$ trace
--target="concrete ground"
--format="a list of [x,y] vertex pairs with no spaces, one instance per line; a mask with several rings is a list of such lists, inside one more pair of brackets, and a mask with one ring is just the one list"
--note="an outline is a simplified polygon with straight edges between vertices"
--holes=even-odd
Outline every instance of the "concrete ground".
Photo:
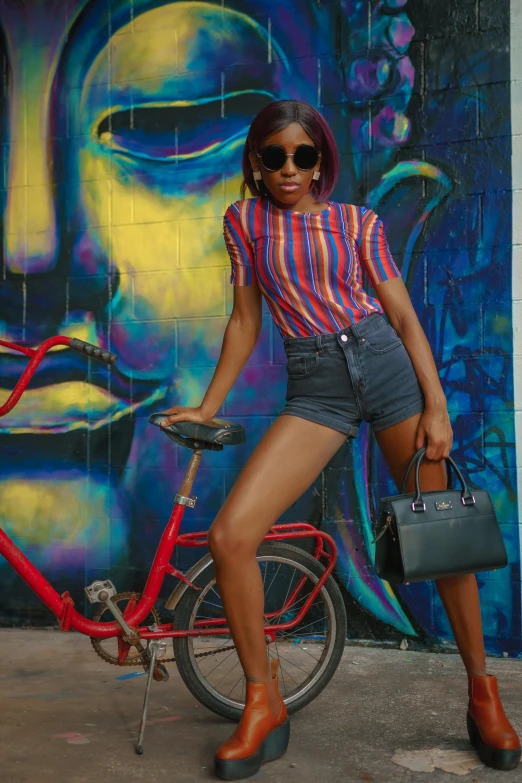
[[[89,641],[77,635],[41,630],[1,630],[0,738],[2,745],[1,782],[6,783],[100,783],[146,780],[152,783],[182,783],[213,780],[212,761],[214,749],[229,735],[232,725],[196,703],[181,681],[173,663],[169,666],[171,677],[168,683],[153,683],[144,755],[136,757],[134,749],[145,683],[143,676],[122,680],[117,677],[129,672],[104,663],[93,653]],[[329,686],[313,703],[292,718],[292,740],[286,757],[265,766],[251,781],[343,783],[448,783],[459,780],[482,783],[497,780],[506,783],[522,780],[522,769],[503,773],[479,766],[461,776],[441,770],[417,772],[391,761],[394,754],[422,750],[421,767],[429,770],[427,750],[469,749],[465,727],[466,683],[462,665],[457,655],[346,647],[341,665]],[[518,661],[491,658],[488,669],[499,677],[505,708],[517,730],[522,732],[522,664]]]

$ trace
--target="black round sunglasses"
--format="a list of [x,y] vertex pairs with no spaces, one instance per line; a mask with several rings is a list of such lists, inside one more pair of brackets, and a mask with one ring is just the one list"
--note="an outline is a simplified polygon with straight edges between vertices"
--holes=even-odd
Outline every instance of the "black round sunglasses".
[[274,172],[282,169],[285,164],[287,157],[292,157],[294,162],[295,166],[301,170],[310,170],[316,166],[321,154],[314,146],[306,144],[301,144],[296,149],[294,153],[287,153],[283,147],[279,145],[269,145],[262,149],[257,155],[259,157],[264,168],[269,171]]

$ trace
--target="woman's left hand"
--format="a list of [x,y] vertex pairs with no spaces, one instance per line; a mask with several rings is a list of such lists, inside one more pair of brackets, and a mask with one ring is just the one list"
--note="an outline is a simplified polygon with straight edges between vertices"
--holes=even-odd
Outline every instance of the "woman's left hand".
[[440,460],[449,456],[452,446],[453,434],[447,409],[445,404],[434,407],[427,407],[422,415],[418,425],[415,444],[416,451],[426,445],[426,457],[431,460]]

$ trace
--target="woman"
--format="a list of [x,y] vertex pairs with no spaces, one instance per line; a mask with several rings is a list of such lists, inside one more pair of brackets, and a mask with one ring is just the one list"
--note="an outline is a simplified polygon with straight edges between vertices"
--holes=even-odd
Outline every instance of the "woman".
[[[309,105],[294,101],[279,101],[266,106],[253,121],[244,148],[242,201],[229,206],[224,219],[224,234],[231,261],[234,303],[215,374],[199,408],[172,407],[163,425],[179,421],[206,421],[214,418],[254,348],[261,328],[261,303],[263,295],[286,344],[288,380],[287,404],[253,452],[209,531],[209,546],[215,562],[216,577],[228,622],[247,681],[246,705],[238,728],[216,754],[216,774],[225,779],[240,779],[256,773],[261,764],[286,752],[290,728],[285,706],[279,693],[276,670],[269,672],[263,626],[263,589],[255,552],[277,518],[306,490],[348,437],[356,437],[361,419],[369,421],[397,486],[415,450],[426,444],[428,460],[422,463],[422,484],[428,491],[445,488],[444,458],[450,454],[453,433],[432,353],[389,250],[381,221],[372,210],[328,201],[338,173],[338,154],[331,131],[321,115]],[[520,760],[520,741],[503,712],[495,677],[487,675],[477,583],[474,575],[437,580],[437,586],[467,672],[469,684],[468,723],[472,739],[485,763],[501,769],[513,768]],[[371,296],[362,288],[362,272],[366,273],[376,295]],[[254,197],[244,201],[246,187]]]

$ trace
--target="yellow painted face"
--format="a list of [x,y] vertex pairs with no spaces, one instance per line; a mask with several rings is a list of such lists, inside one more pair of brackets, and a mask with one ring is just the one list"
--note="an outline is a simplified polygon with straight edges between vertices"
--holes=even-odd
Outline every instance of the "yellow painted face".
[[[215,318],[227,314],[228,261],[222,240],[222,216],[227,205],[239,196],[241,151],[252,114],[265,103],[277,97],[286,64],[280,52],[276,64],[267,64],[268,32],[249,16],[204,2],[173,2],[139,13],[99,45],[105,22],[94,14],[87,25],[75,20],[63,26],[63,13],[49,19],[37,1],[35,11],[48,31],[47,46],[27,48],[13,34],[11,57],[13,74],[6,214],[6,266],[15,277],[11,288],[21,287],[23,274],[49,276],[29,297],[12,325],[2,327],[6,337],[38,344],[50,331],[78,336],[114,350],[119,355],[118,370],[129,383],[154,382],[153,397],[142,387],[138,402],[145,407],[174,381],[177,324],[180,319],[205,318],[209,332],[215,330]],[[78,427],[78,415],[88,402],[91,418],[102,419],[114,409],[121,415],[136,409],[136,401],[111,389],[107,395],[95,394],[89,384],[68,383],[64,373],[60,398],[68,404],[56,407],[55,426],[63,430],[65,420]],[[9,429],[38,427],[43,415],[54,426],[45,391],[34,390],[9,424]],[[202,393],[202,384],[193,384],[192,403]],[[48,296],[52,276],[61,293]],[[13,17],[13,30],[20,33],[20,18]]]
[[[0,436],[14,453],[0,482],[0,523],[26,545],[45,545],[40,557],[68,549],[63,562],[75,562],[73,539],[82,553],[99,545],[99,525],[124,546],[130,498],[140,491],[107,474],[107,461],[144,467],[146,459],[171,465],[172,445],[150,451],[143,422],[148,412],[177,403],[198,404],[207,383],[229,307],[229,263],[223,243],[222,216],[228,204],[239,197],[242,149],[250,121],[260,107],[282,95],[282,85],[289,66],[264,25],[245,14],[205,2],[114,2],[110,21],[106,4],[79,0],[65,14],[62,0],[29,0],[30,14],[21,5],[0,1],[0,15],[9,67],[9,92],[5,98],[6,134],[4,150],[5,276],[0,287],[0,338],[36,346],[52,334],[67,334],[110,348],[119,355],[116,371],[94,366],[60,348],[52,352],[21,402],[8,417],[0,419]],[[27,361],[0,348],[0,392],[6,397]],[[38,458],[31,453],[37,436]],[[75,522],[64,529],[69,514]]]

